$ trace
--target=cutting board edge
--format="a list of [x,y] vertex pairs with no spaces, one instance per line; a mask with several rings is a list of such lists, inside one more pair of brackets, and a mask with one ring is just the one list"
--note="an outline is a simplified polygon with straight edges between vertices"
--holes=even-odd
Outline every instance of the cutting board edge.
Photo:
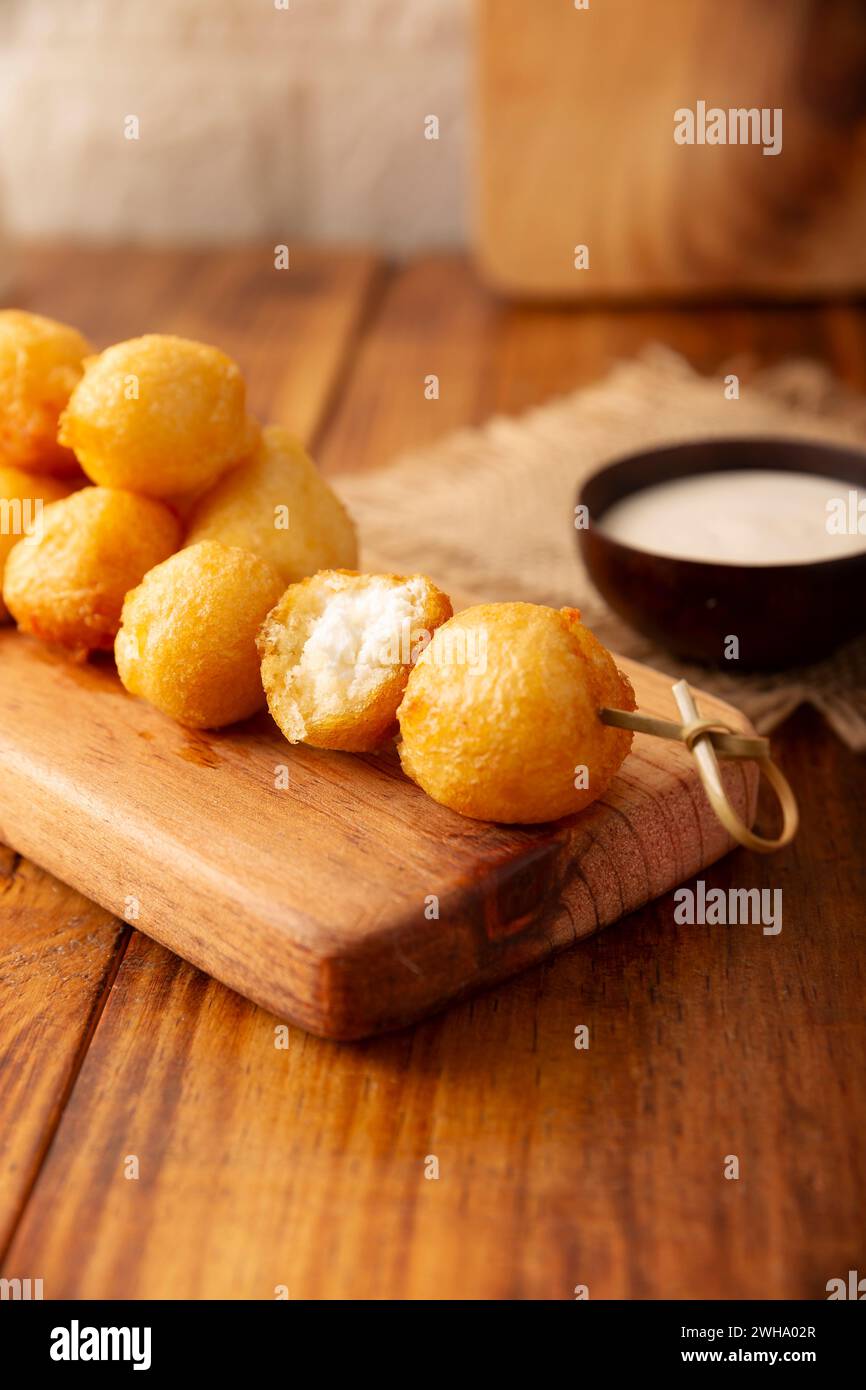
[[[0,694],[4,717],[0,739],[0,832],[13,848],[224,984],[320,1036],[349,1039],[404,1025],[441,1007],[448,999],[500,980],[652,899],[727,848],[707,807],[697,810],[702,794],[684,748],[636,736],[634,750],[603,798],[571,821],[512,835],[469,832],[461,854],[449,853],[447,832],[439,855],[415,832],[402,850],[414,874],[411,885],[389,894],[387,875],[373,874],[366,887],[385,894],[380,901],[331,879],[325,893],[316,893],[316,873],[356,871],[361,876],[379,835],[393,832],[393,815],[382,801],[377,817],[370,786],[358,806],[352,853],[345,861],[309,841],[298,818],[292,848],[300,867],[283,895],[272,862],[257,876],[253,841],[238,854],[232,838],[232,816],[255,815],[256,783],[234,781],[231,766],[207,772],[181,758],[171,763],[140,762],[137,733],[159,738],[159,715],[138,702],[105,701],[99,673],[70,672],[10,637],[8,679]],[[673,702],[665,676],[627,660],[621,660],[653,712],[666,713]],[[171,802],[190,778],[197,779],[197,813],[214,821],[213,854],[210,833],[185,837],[184,800]],[[718,699],[695,692],[707,709],[737,727],[750,727],[741,714]],[[424,893],[442,895],[441,926],[423,920]],[[323,781],[317,819],[331,805],[332,785]],[[206,796],[202,797],[203,776],[221,779]],[[437,826],[444,813],[429,802]]]
[[[578,817],[560,843],[560,881],[556,883],[546,908],[532,917],[524,930],[488,935],[476,923],[467,940],[476,950],[471,977],[462,981],[454,975],[447,984],[439,974],[437,992],[423,999],[416,990],[406,1005],[374,1014],[357,1006],[365,995],[358,985],[367,968],[370,942],[336,953],[329,959],[328,1014],[325,1030],[313,1030],[336,1041],[350,1041],[401,1028],[433,1014],[449,1003],[477,993],[579,943],[629,916],[648,903],[654,903],[739,847],[715,818],[707,801],[694,785],[684,781],[672,794],[666,809],[668,826],[679,818],[697,818],[701,852],[673,868],[645,892],[639,864],[631,880],[622,881],[622,859],[617,858],[617,882],[604,884],[605,872],[587,873],[585,855],[581,858],[581,844],[587,837],[586,820],[593,808]],[[723,777],[733,808],[750,827],[755,821],[760,776],[756,765],[724,765]],[[397,922],[375,939],[378,955],[389,946],[404,981],[412,985],[411,945],[418,921]],[[381,998],[401,998],[399,970],[383,983]],[[496,915],[489,899],[481,898],[468,905],[487,920]],[[612,857],[613,845],[601,839],[590,840],[594,853]],[[618,822],[604,821],[612,838],[623,829]],[[594,904],[595,920],[590,922],[585,911],[588,897]],[[595,806],[600,813],[609,808],[603,801]]]
[[[698,860],[676,866],[646,894],[638,877],[625,888],[620,877],[621,905],[604,888],[604,862],[615,847],[588,833],[592,819],[606,827],[608,837],[623,831],[619,822],[604,820],[604,802],[550,837],[550,862],[543,859],[534,867],[552,871],[554,880],[545,905],[520,928],[497,935],[489,923],[500,916],[490,892],[464,892],[459,901],[460,922],[452,922],[443,964],[425,973],[412,959],[412,947],[424,945],[416,920],[405,915],[379,934],[353,944],[335,934],[314,949],[303,943],[285,923],[264,914],[237,926],[255,926],[259,948],[254,959],[248,951],[226,952],[223,942],[207,935],[207,916],[202,914],[192,935],[187,913],[185,933],[178,934],[170,924],[181,908],[173,899],[171,877],[152,916],[129,924],[278,1017],[331,1041],[353,1041],[406,1026],[442,1009],[450,1002],[483,990],[623,919],[645,903],[657,900],[697,872],[722,858],[734,845],[704,807]],[[56,837],[53,854],[43,839],[1,829],[13,848],[117,916],[118,892],[105,890],[111,878],[103,873],[94,894],[92,877],[70,865],[63,836]],[[754,818],[758,771],[750,767],[741,781],[742,791],[732,784],[729,792],[738,812],[751,822]],[[689,783],[683,783],[673,794],[665,811],[668,823],[699,813]],[[286,989],[288,974],[306,978],[306,994]],[[369,966],[375,954],[382,988],[370,991]],[[587,881],[585,859],[588,852],[602,857]],[[280,957],[283,970],[270,974],[266,965],[271,952]],[[493,888],[495,874],[491,871],[478,887]],[[455,953],[455,943],[466,951],[462,968]],[[400,1002],[383,1012],[379,999]],[[594,921],[586,913],[587,897],[593,903]],[[292,956],[292,971],[286,972],[286,951]],[[238,930],[239,943],[247,943],[247,931]],[[733,783],[736,769],[728,768]]]

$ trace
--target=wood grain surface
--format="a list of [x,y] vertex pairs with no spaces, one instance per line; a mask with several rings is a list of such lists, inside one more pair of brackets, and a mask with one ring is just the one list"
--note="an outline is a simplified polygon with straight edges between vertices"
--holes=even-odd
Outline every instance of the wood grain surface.
[[39,1169],[49,1137],[57,1123],[128,935],[128,928],[104,911],[4,846],[0,850],[0,1027],[3,1060],[0,1074],[0,1247],[6,1243]]
[[[639,734],[628,759],[604,795],[579,816],[536,828],[502,827],[467,819],[436,804],[402,773],[395,751],[361,757],[289,745],[266,713],[232,730],[191,733],[124,691],[109,661],[74,664],[8,628],[0,632],[0,824],[8,844],[196,965],[279,1016],[329,1038],[359,1038],[412,1022],[454,998],[505,977],[607,925],[711,864],[732,846],[708,804],[692,757],[683,745]],[[642,665],[622,661],[642,713],[678,718],[668,679]],[[721,765],[730,801],[741,820],[753,821],[758,783],[755,765],[736,762]],[[696,691],[702,715],[747,731],[749,722],[724,702]],[[438,905],[434,921],[424,911],[433,895]]]
[[[845,751],[816,716],[801,713],[773,737],[777,754],[801,799],[803,830],[785,854],[760,860],[738,850],[703,875],[709,887],[783,888],[784,931],[772,938],[748,928],[675,927],[670,894],[551,961],[410,1029],[358,1044],[334,1044],[290,1028],[286,1051],[274,1047],[276,1020],[136,931],[91,942],[94,986],[88,994],[65,983],[63,952],[29,989],[3,990],[3,1046],[27,1033],[29,1078],[45,1076],[46,1109],[33,1127],[39,1151],[20,1134],[20,1097],[3,1090],[4,1176],[25,1163],[29,1180],[14,1188],[3,1274],[44,1277],[46,1296],[272,1298],[280,1284],[295,1298],[566,1298],[583,1282],[593,1298],[824,1297],[826,1279],[866,1265],[863,904],[866,900],[862,800],[864,761]],[[592,312],[502,305],[483,290],[459,258],[436,256],[375,277],[354,320],[361,328],[350,368],[315,434],[326,469],[372,467],[453,427],[525,408],[602,375],[615,359],[662,340],[708,372],[737,352],[767,363],[789,354],[821,357],[850,385],[866,391],[866,319],[857,307]],[[170,252],[119,261],[117,285],[100,274],[100,257],[65,249],[24,259],[29,307],[86,322],[97,341],[205,314],[211,257]],[[38,948],[65,919],[76,943],[92,935],[77,895],[21,863],[0,900],[5,985],[19,954],[17,939]],[[262,270],[251,277],[268,298],[268,352],[281,361],[298,306],[291,285]],[[55,1045],[35,1020],[50,1010],[59,1030],[74,1034],[67,1072],[51,1081]],[[233,298],[218,307],[242,362],[243,275]],[[441,373],[440,401],[424,400],[423,375]],[[725,1154],[741,1156],[740,1181],[723,1180]],[[590,1049],[574,1049],[574,1027],[588,1025]],[[140,1179],[123,1177],[128,1154],[140,1157]],[[310,347],[345,364],[344,345]],[[439,1179],[425,1178],[429,1155],[439,1158]]]
[[[857,291],[866,286],[866,198],[863,75],[866,58],[866,15],[849,0],[801,0],[783,7],[728,0],[722,13],[714,0],[655,0],[650,6],[615,0],[578,9],[570,2],[527,5],[521,0],[478,0],[476,244],[481,269],[494,284],[512,293],[574,299],[693,297],[739,293],[800,299],[809,293]],[[782,110],[781,151],[767,157],[756,144],[677,144],[674,139],[675,112],[701,102],[708,108]],[[588,268],[575,269],[575,247],[588,248]]]
[[374,255],[350,250],[337,256],[312,247],[292,246],[291,271],[275,271],[273,257],[260,247],[210,252],[204,257],[196,250],[166,252],[132,247],[78,248],[46,244],[19,256],[13,290],[16,305],[72,322],[99,349],[121,339],[156,331],[212,341],[243,365],[251,412],[264,422],[284,424],[308,443],[313,440],[348,369],[353,347],[370,306],[375,303],[384,271]]

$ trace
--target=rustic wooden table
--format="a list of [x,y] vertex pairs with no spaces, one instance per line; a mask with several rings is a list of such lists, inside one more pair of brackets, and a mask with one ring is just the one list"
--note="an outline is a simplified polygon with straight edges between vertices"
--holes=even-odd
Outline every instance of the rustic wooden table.
[[[864,930],[863,767],[810,714],[800,713],[777,736],[778,753],[801,798],[804,827],[794,848],[766,862],[735,853],[705,876],[713,884],[783,887],[786,925],[778,939],[745,928],[671,930],[671,901],[651,906],[554,961],[411,1030],[358,1045],[333,1045],[292,1030],[288,1050],[274,1050],[273,1019],[10,852],[0,850],[0,1245],[4,1275],[44,1279],[45,1297],[272,1298],[280,1285],[294,1298],[565,1298],[583,1283],[594,1297],[823,1297],[827,1279],[866,1267],[866,1088],[864,1084]],[[256,413],[296,425],[328,471],[373,467],[452,428],[524,409],[603,374],[615,359],[661,339],[706,371],[737,350],[771,361],[793,353],[821,356],[849,383],[866,390],[866,320],[851,306],[599,312],[507,307],[483,291],[462,259],[433,256],[393,270],[367,254],[294,251],[290,273],[275,273],[268,252],[84,252],[56,246],[23,256],[17,302],[76,323],[99,344],[156,329],[217,341],[247,368]],[[428,402],[419,384],[433,370],[444,382],[439,401]],[[574,1026],[591,1024],[590,1051],[574,1050]],[[727,1154],[740,1157],[740,1181],[722,1177]],[[439,1180],[425,1179],[426,1156],[438,1157]]]

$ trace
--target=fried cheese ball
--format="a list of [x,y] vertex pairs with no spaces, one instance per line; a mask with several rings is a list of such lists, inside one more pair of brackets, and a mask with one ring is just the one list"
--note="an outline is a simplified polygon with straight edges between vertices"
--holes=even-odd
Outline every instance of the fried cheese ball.
[[16,544],[8,556],[4,574],[3,597],[20,630],[80,654],[112,648],[125,595],[139,582],[144,573],[175,550],[181,541],[180,523],[165,505],[126,491],[88,487],[44,508],[39,529]]
[[[402,743],[398,746],[403,768],[434,800],[468,817],[505,823],[547,822],[581,810],[602,794],[630,750],[632,733],[603,725],[595,713],[601,706],[635,709],[634,691],[607,651],[581,622],[578,611],[517,602],[479,605],[463,611],[439,628],[411,673],[398,714]],[[588,768],[588,787],[574,786],[581,767]]]
[[152,334],[115,344],[86,362],[84,373],[61,416],[59,440],[73,450],[88,477],[97,484],[132,490],[153,498],[168,499],[211,484],[226,470],[250,454],[259,428],[247,417],[244,380],[238,366],[217,348],[174,336]]
[[150,571],[126,599],[114,652],[120,679],[128,692],[142,697],[187,728],[217,728],[247,718],[265,705],[255,639],[261,624],[285,588],[279,574],[248,551],[208,541],[180,551]]
[[261,676],[272,716],[289,742],[354,752],[376,750],[396,729],[396,713],[413,663],[436,628],[452,614],[450,599],[424,576],[368,575],[330,569],[291,586],[267,618],[259,638]]
[[263,430],[260,446],[251,459],[223,477],[197,505],[190,516],[187,543],[212,539],[251,550],[278,570],[289,584],[324,569],[357,567],[358,553],[355,528],[342,503],[324,480],[298,440],[282,427],[272,426]]
[[[2,582],[6,559],[10,551],[25,534],[32,534],[40,526],[43,506],[69,495],[70,485],[54,478],[37,475],[14,468],[0,465],[0,582]],[[0,595],[0,623],[10,616]]]
[[58,419],[82,373],[84,359],[92,350],[87,340],[72,327],[23,310],[8,309],[0,311],[0,463],[28,471],[61,476],[74,476],[80,471],[73,452],[57,443]]

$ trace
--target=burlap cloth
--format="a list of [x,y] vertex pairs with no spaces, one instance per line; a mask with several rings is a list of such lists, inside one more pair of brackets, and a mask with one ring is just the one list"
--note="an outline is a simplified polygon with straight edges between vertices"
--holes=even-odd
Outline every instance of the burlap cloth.
[[[762,433],[862,445],[866,439],[866,401],[840,385],[823,367],[798,360],[750,375],[748,363],[732,362],[711,379],[699,376],[682,358],[662,347],[652,347],[636,359],[618,365],[605,380],[513,419],[497,417],[482,428],[457,432],[374,473],[340,477],[338,486],[360,525],[364,568],[427,573],[442,587],[466,601],[518,599],[579,607],[587,623],[610,648],[711,690],[745,711],[761,732],[769,732],[802,702],[813,705],[851,749],[866,750],[866,638],[859,639],[817,665],[769,675],[744,675],[686,665],[635,632],[614,615],[594,589],[578,557],[573,524],[574,495],[579,481],[618,455],[651,445],[712,436]],[[730,370],[740,375],[740,399],[726,400],[721,377]]]

